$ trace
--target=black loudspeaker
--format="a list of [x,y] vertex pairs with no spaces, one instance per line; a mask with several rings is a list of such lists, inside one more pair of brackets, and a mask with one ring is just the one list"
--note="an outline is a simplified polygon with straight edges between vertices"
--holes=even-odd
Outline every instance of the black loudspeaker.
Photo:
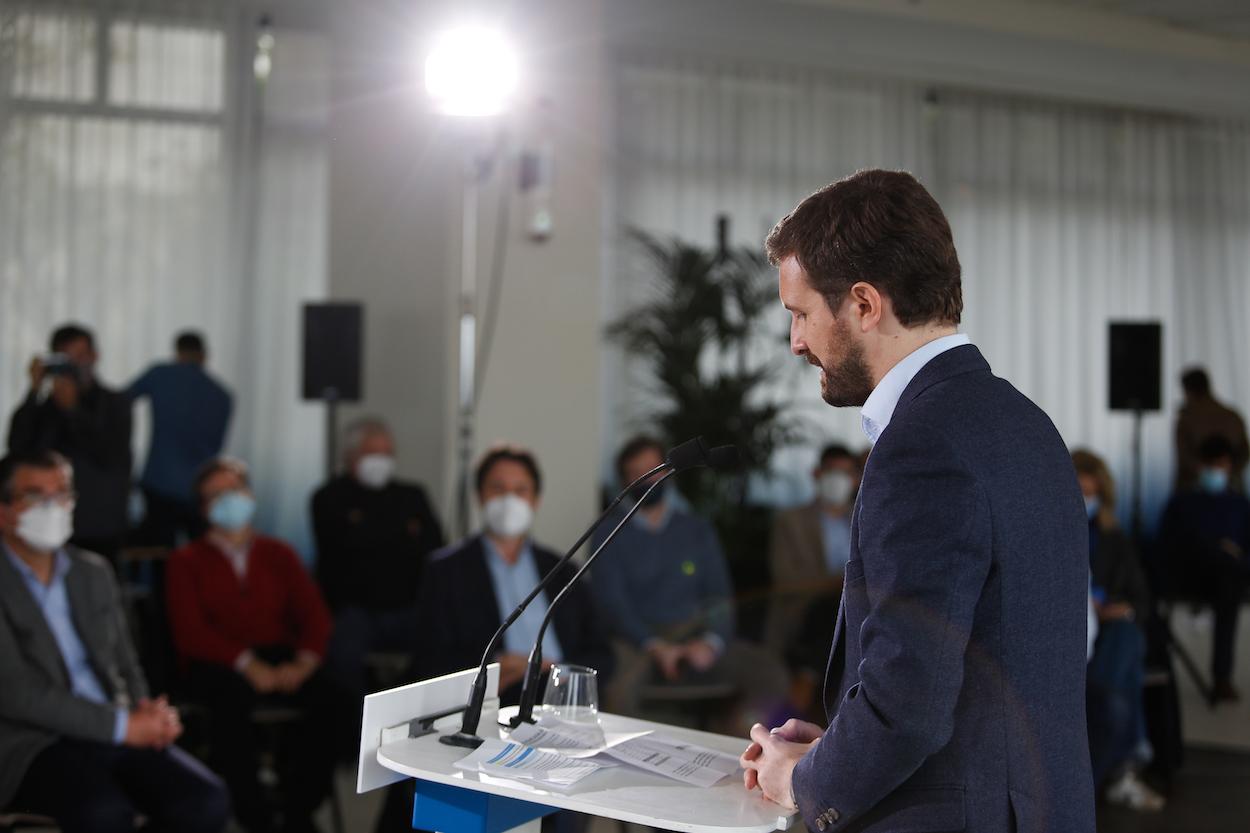
[[304,304],[303,327],[303,376],[302,397],[307,400],[331,400],[341,402],[358,402],[362,396],[363,310],[361,303],[347,302]]
[[1112,322],[1109,326],[1109,406],[1111,410],[1144,411],[1157,411],[1161,409],[1162,358],[1161,354],[1162,326],[1159,322],[1139,323]]

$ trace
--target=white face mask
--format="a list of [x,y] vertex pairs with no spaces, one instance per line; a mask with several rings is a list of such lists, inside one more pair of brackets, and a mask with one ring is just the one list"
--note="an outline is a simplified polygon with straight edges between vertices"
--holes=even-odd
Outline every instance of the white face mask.
[[73,504],[69,505],[48,501],[36,505],[22,512],[18,519],[17,534],[27,545],[40,552],[50,553],[60,549],[71,537],[73,529]]
[[395,457],[384,454],[369,454],[361,457],[357,460],[354,471],[356,478],[367,488],[378,490],[383,488],[390,482],[396,467]]
[[486,526],[494,534],[503,538],[515,538],[528,532],[533,522],[534,511],[530,503],[516,495],[508,494],[490,500],[483,506],[483,513]]
[[850,474],[842,471],[831,471],[822,475],[819,479],[817,485],[818,494],[821,501],[827,504],[835,506],[843,506],[850,501],[854,488],[854,480]]

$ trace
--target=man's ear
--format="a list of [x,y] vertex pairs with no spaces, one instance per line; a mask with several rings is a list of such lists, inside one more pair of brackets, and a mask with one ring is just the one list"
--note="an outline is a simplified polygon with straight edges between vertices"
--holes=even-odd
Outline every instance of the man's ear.
[[861,280],[852,285],[849,291],[850,305],[852,319],[861,332],[868,332],[878,327],[884,314],[885,299],[874,286]]

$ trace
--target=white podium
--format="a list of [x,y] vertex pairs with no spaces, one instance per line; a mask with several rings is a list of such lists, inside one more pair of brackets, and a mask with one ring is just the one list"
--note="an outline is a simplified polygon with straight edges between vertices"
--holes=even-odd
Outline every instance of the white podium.
[[[365,699],[358,791],[362,792],[410,777],[416,779],[413,827],[445,833],[495,833],[520,828],[537,830],[541,817],[562,809],[685,833],[763,833],[790,828],[794,814],[744,788],[740,776],[728,776],[711,788],[696,787],[624,765],[597,771],[567,791],[547,790],[522,782],[457,769],[454,764],[472,751],[440,743],[438,736],[455,732],[460,726],[460,713],[475,672],[471,670],[371,695]],[[606,734],[662,730],[666,736],[738,756],[746,746],[745,740],[607,714],[600,715]],[[492,665],[487,699],[478,733],[482,737],[500,736],[497,694],[498,670]]]

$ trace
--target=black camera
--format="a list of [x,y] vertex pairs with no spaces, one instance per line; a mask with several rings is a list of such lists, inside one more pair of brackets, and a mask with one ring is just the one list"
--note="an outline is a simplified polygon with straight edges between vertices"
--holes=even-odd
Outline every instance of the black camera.
[[77,378],[79,374],[79,367],[64,353],[52,353],[41,357],[41,361],[45,375],[50,376],[68,376]]

